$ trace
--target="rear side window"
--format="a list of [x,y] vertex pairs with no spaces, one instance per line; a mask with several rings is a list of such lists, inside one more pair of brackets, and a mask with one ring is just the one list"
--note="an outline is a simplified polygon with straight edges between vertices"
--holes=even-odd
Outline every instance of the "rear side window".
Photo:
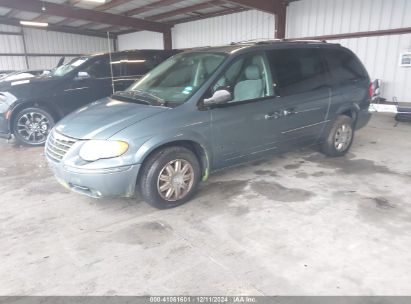
[[353,55],[348,52],[343,50],[331,49],[322,50],[331,75],[331,84],[336,85],[349,83],[355,81],[363,80],[367,79],[367,75],[360,61]]
[[326,83],[326,69],[318,49],[285,49],[281,50],[276,50],[268,51],[268,55],[276,93],[281,96],[288,96],[311,91],[324,87]]

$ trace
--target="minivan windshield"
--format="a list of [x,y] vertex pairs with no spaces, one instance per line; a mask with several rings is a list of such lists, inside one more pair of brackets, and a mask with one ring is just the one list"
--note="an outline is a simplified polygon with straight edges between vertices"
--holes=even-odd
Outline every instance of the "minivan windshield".
[[64,76],[76,68],[83,64],[91,58],[91,56],[81,56],[83,57],[79,57],[75,58],[66,64],[63,65],[53,70],[51,73],[52,76]]
[[215,71],[225,59],[227,55],[223,53],[199,52],[194,52],[190,53],[183,53],[176,55],[164,62],[154,69],[139,81],[130,87],[127,91],[131,91],[145,95],[149,95],[165,102],[163,104],[181,104],[187,101]]

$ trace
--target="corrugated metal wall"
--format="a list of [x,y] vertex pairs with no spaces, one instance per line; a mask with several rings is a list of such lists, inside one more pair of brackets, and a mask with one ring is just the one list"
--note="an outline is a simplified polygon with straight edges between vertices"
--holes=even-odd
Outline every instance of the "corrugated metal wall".
[[232,42],[236,42],[262,38],[263,39],[270,39],[274,38],[275,26],[274,15],[254,10],[248,11],[210,18],[176,25],[172,30],[173,44],[174,48],[186,48],[206,46],[212,46],[228,44]]
[[[0,53],[14,53],[12,52],[24,53],[24,50],[21,36],[15,35],[0,35]],[[25,69],[25,61],[24,57],[0,56],[0,70],[4,70]],[[0,24],[0,31],[9,32],[14,32],[19,33],[21,30],[17,27],[5,25]]]
[[[272,39],[274,35],[275,24],[273,15],[266,13],[253,10],[216,17],[175,25],[172,29],[173,48],[188,48],[206,46],[224,45],[229,43],[254,39]],[[119,36],[119,50],[134,49],[148,49],[153,48],[158,49],[163,49],[163,39],[161,34],[146,32],[138,32]]]
[[[107,39],[66,33],[60,33],[42,30],[32,29],[24,29],[24,35],[26,43],[27,53],[62,54],[85,54],[99,52],[108,52],[108,44]],[[24,50],[22,36],[4,35],[0,35],[0,53],[21,53],[23,56],[0,56],[0,70],[14,70],[27,69],[24,55],[23,57]],[[47,69],[55,67],[60,58],[56,56],[42,56],[34,57],[30,56],[28,59],[29,69]],[[0,25],[0,31],[15,32],[22,32],[19,27]],[[72,58],[73,57],[66,57],[66,62]]]
[[118,36],[118,40],[119,50],[142,49],[164,49],[163,42],[163,33],[150,32],[146,31],[140,31],[142,32],[137,32]]
[[[411,27],[411,0],[303,0],[290,3],[287,12],[287,37],[291,38],[366,31]],[[340,40],[330,40],[329,42],[340,43],[355,52],[363,62],[372,78],[378,78],[383,81],[382,96],[390,100],[395,96],[401,101],[411,101],[411,92],[409,88],[411,81],[411,68],[399,67],[399,55],[404,51],[411,51],[411,33],[402,35],[396,35],[346,39]]]

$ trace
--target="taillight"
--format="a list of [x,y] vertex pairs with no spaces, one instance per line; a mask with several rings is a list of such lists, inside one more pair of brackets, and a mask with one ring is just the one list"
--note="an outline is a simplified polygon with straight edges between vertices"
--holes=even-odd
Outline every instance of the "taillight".
[[370,83],[369,88],[369,96],[371,99],[374,95],[374,88],[373,83]]

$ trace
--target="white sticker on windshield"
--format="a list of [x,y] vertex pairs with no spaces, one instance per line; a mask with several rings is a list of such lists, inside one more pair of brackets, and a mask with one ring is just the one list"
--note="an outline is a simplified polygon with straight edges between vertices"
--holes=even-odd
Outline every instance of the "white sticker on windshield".
[[193,87],[189,86],[187,88],[186,86],[182,92],[184,94],[190,94],[193,89]]

